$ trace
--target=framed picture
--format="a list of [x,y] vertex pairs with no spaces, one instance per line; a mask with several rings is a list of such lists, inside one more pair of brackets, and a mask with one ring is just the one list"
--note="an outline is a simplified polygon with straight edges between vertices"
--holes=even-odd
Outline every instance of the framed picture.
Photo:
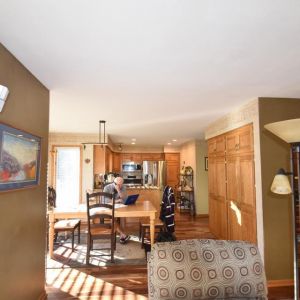
[[206,157],[204,158],[205,162],[205,170],[208,171],[208,157]]
[[9,126],[0,122],[0,192],[5,191],[19,189],[34,186],[39,184],[40,168],[40,159],[41,153],[40,154],[41,138],[28,133]]

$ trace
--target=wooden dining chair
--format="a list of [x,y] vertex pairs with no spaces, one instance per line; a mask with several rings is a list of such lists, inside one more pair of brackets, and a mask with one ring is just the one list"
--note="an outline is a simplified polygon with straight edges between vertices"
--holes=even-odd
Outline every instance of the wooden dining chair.
[[[54,232],[55,236],[54,237],[54,241],[57,242],[57,239],[59,232],[71,232],[72,240],[72,251],[74,251],[74,239],[76,228],[78,231],[78,244],[80,244],[80,232],[81,220],[79,219],[70,219],[66,220],[57,220],[54,225]],[[56,191],[52,186],[48,186],[48,207],[51,208],[55,208],[56,206]]]
[[[86,263],[89,264],[91,254],[89,253],[93,250],[110,250],[111,262],[114,262],[114,252],[116,248],[116,230],[114,222],[114,216],[115,212],[113,194],[102,192],[97,192],[93,193],[86,193],[88,231],[87,238],[87,242]],[[109,240],[110,247],[103,247],[95,249],[94,246],[94,240]]]

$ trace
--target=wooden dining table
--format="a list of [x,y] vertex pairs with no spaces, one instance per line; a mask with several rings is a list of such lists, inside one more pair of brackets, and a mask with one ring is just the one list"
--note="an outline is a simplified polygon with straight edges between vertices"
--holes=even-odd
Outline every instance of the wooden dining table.
[[[151,246],[154,242],[154,224],[155,218],[157,211],[153,204],[149,201],[140,201],[142,202],[137,202],[133,205],[128,205],[120,207],[116,206],[115,211],[115,218],[130,218],[145,217],[149,217],[150,225],[150,238]],[[55,208],[47,212],[49,219],[49,256],[53,259],[54,250],[53,252],[54,240],[54,226],[55,220],[60,219],[68,219],[77,218],[87,220],[87,208],[86,204],[82,204],[75,208],[65,209],[57,209]]]

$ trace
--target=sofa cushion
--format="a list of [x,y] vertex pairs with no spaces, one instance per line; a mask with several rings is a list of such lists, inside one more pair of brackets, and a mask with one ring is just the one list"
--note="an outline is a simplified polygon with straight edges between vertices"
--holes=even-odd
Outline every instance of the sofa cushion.
[[267,299],[267,289],[264,268],[257,246],[248,242],[238,241],[212,240],[200,240],[194,239],[154,244],[148,256],[148,277],[149,299],[157,300],[162,299],[229,299]]

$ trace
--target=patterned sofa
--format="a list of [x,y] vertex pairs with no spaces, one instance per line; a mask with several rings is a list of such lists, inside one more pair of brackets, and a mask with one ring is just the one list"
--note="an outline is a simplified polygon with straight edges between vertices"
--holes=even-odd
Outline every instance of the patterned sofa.
[[264,267],[257,246],[253,244],[241,241],[209,240],[200,240],[195,239],[155,244],[148,255],[148,280],[149,300],[202,299],[267,299],[267,288]]

